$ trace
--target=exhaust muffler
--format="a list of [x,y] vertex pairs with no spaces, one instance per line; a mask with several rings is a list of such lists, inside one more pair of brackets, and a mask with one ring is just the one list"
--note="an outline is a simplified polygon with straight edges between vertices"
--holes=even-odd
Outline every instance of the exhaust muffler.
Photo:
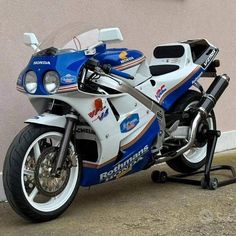
[[218,76],[216,77],[206,92],[207,93],[203,96],[198,105],[199,109],[202,115],[204,115],[206,118],[211,111],[212,111],[218,100],[221,96],[227,87],[229,83],[230,79],[226,74],[222,74],[224,75]]

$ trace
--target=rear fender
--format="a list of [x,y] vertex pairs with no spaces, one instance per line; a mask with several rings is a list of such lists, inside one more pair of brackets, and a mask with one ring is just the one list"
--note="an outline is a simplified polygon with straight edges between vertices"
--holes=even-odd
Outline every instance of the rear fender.
[[64,115],[62,116],[57,115],[48,113],[45,113],[38,115],[26,120],[25,123],[38,124],[48,126],[63,128],[65,128],[66,120],[66,119]]

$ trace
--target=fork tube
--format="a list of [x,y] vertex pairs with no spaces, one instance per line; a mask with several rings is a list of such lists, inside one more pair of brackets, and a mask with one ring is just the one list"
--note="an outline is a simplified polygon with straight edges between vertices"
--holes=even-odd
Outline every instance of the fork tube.
[[78,118],[78,116],[73,113],[75,112],[71,111],[71,113],[66,115],[66,119],[65,132],[62,139],[59,151],[58,157],[56,160],[55,167],[53,172],[55,172],[52,174],[60,175],[61,170],[65,162],[68,150],[70,140],[71,136],[74,126],[75,122]]

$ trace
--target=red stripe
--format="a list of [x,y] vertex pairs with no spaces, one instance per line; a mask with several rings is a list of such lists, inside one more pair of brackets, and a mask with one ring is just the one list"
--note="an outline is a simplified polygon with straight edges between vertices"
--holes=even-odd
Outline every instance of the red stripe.
[[58,91],[73,90],[77,90],[77,87],[72,87],[70,88],[59,89]]
[[77,85],[69,85],[67,86],[60,86],[59,90],[64,89],[73,88],[77,88]]
[[16,87],[17,91],[21,92],[26,93],[26,92],[23,87],[19,86]]
[[65,92],[74,91],[78,90],[77,84],[76,86],[74,85],[70,85],[68,86],[61,86],[58,90],[58,92]]
[[141,57],[143,58],[139,58],[133,61],[128,62],[123,64],[116,67],[115,68],[115,69],[120,70],[124,70],[139,64],[145,60],[145,56]]

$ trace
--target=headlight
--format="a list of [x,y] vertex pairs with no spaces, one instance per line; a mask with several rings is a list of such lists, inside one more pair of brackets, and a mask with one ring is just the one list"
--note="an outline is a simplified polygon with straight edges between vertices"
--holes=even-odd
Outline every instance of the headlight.
[[30,71],[26,73],[25,78],[24,85],[25,83],[25,88],[28,93],[34,94],[36,92],[37,88],[37,77],[34,71]]
[[50,71],[46,73],[43,79],[44,86],[47,92],[51,94],[53,94],[57,92],[59,88],[60,84],[60,80],[58,74],[54,71]]

